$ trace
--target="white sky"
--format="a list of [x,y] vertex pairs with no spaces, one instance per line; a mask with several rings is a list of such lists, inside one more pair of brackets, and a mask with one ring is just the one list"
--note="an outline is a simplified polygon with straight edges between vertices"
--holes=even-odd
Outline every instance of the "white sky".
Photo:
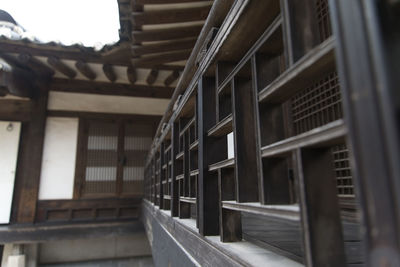
[[67,45],[75,43],[81,43],[87,46],[98,46],[101,44],[113,43],[119,40],[118,30],[120,26],[119,22],[118,7],[117,0],[0,0],[0,8],[6,11],[23,27],[32,35],[45,42],[50,41],[60,41]]

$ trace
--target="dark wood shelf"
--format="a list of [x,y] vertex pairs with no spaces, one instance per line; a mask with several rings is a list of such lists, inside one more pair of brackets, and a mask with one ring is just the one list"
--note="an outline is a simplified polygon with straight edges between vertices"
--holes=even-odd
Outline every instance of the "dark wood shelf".
[[196,198],[184,197],[180,197],[179,200],[183,202],[192,204],[196,204]]
[[234,168],[235,160],[234,158],[231,158],[209,165],[209,171],[215,171],[219,169],[228,168]]
[[295,149],[310,146],[330,144],[342,141],[345,136],[347,132],[346,128],[342,119],[341,119],[317,128],[299,135],[291,137],[281,141],[265,146],[261,149],[261,153],[262,157],[272,157],[282,155],[289,153]]
[[199,174],[199,170],[198,169],[190,171],[190,176],[194,176]]
[[255,214],[280,218],[295,221],[300,221],[300,209],[297,204],[287,205],[263,205],[257,202],[245,203],[239,203],[235,201],[222,201],[222,208],[231,210],[235,210]]
[[184,152],[183,151],[181,152],[176,155],[176,159],[179,160],[179,159],[183,159]]
[[228,116],[227,116],[212,128],[208,131],[208,136],[217,137],[221,137],[221,136],[229,134],[231,132],[232,132],[233,127],[232,122],[233,124],[233,118],[232,114]]
[[198,150],[198,147],[199,141],[197,140],[193,142],[189,147],[189,149],[194,151]]
[[278,102],[283,100],[297,91],[309,85],[310,79],[315,78],[316,74],[325,72],[334,68],[335,61],[334,54],[335,41],[333,37],[331,37],[313,49],[297,62],[266,87],[259,92],[259,102]]

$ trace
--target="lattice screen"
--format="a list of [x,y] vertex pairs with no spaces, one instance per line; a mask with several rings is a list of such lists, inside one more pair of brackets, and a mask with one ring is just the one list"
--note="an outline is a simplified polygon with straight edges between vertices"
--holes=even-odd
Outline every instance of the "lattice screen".
[[316,0],[316,10],[319,33],[321,41],[323,41],[330,37],[332,35],[332,31],[330,19],[329,8],[328,0]]
[[87,158],[87,163],[85,175],[85,181],[83,189],[83,194],[114,194],[116,190],[117,169],[118,161],[118,155],[117,151],[118,147],[118,127],[115,123],[95,122],[90,122],[88,131]]
[[298,93],[291,99],[292,107],[292,113],[293,125],[295,134],[299,134],[310,130],[336,120],[342,118],[342,110],[340,88],[337,74],[336,72],[332,72],[322,78],[304,90],[303,90]]
[[138,193],[142,192],[143,188],[144,168],[146,157],[152,141],[152,135],[153,131],[152,127],[148,125],[126,124],[125,129],[124,147],[125,161],[123,172],[123,184],[122,189],[123,193]]

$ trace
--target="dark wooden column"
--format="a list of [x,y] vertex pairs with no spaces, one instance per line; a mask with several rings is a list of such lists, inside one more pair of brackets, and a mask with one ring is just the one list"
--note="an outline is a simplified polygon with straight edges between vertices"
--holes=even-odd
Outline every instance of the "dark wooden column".
[[27,132],[22,135],[27,140],[22,140],[23,147],[20,150],[24,152],[19,158],[14,202],[13,209],[16,209],[16,223],[34,223],[36,210],[36,205],[38,198],[42,160],[43,147],[45,130],[48,95],[48,91],[43,86],[35,97],[31,101],[31,119],[28,126],[23,125],[23,131],[27,130]]
[[226,151],[226,138],[215,139],[208,136],[207,132],[216,122],[215,86],[215,79],[207,78],[202,78],[200,79],[198,87],[198,134],[199,142],[198,155],[199,179],[198,184],[199,232],[203,235],[217,235],[219,232],[219,213],[218,174],[215,172],[209,172],[208,167],[211,164],[223,160],[227,153],[221,153],[222,151]]
[[160,209],[164,209],[164,188],[163,181],[167,180],[166,179],[165,170],[164,172],[163,166],[165,162],[165,144],[163,141],[160,145],[160,154],[159,179],[159,187],[160,185],[159,194],[159,207]]
[[332,13],[333,30],[337,40],[337,59],[343,99],[344,114],[349,130],[349,141],[351,153],[354,157],[355,170],[354,175],[358,197],[360,201],[364,222],[363,231],[366,244],[365,249],[366,261],[368,266],[400,266],[400,144],[399,121],[400,99],[399,92],[400,38],[399,32],[400,18],[398,1],[374,1],[370,0],[360,1],[335,0],[329,2]]
[[305,254],[307,266],[345,266],[346,262],[344,249],[344,245],[336,187],[336,179],[334,173],[332,162],[332,154],[330,148],[317,148],[297,149],[294,158],[297,166],[298,178],[300,186],[299,190],[303,231],[305,250]]
[[171,165],[172,170],[172,174],[171,195],[171,216],[175,217],[178,216],[179,212],[179,192],[178,183],[176,179],[177,173],[177,164],[176,155],[178,154],[179,130],[178,123],[173,123],[171,126],[171,149],[172,167]]

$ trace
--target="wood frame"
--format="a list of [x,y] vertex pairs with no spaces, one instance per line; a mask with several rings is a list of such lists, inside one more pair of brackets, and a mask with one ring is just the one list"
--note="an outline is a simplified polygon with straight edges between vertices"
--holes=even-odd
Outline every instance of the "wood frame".
[[[165,139],[170,128],[174,130],[194,104],[190,102],[194,95],[198,95],[197,112],[198,142],[197,147],[199,155],[198,161],[199,169],[198,198],[191,200],[199,210],[197,219],[200,235],[219,234],[223,242],[241,241],[243,237],[241,213],[248,213],[266,216],[276,216],[301,222],[305,254],[303,260],[308,266],[318,266],[331,263],[341,266],[349,262],[346,239],[342,224],[348,220],[342,211],[342,202],[337,196],[331,147],[335,145],[346,143],[348,122],[342,119],[340,111],[333,119],[299,133],[295,131],[291,114],[293,97],[307,88],[314,82],[337,69],[334,52],[336,45],[334,37],[321,38],[316,20],[316,9],[314,1],[306,1],[305,5],[298,5],[287,0],[278,1],[281,7],[280,15],[269,11],[270,18],[263,17],[263,28],[257,22],[257,12],[251,9],[262,7],[249,5],[248,10],[241,14],[235,24],[226,19],[200,63],[196,73],[171,114],[166,117],[164,131],[158,132],[149,156],[148,167],[160,158],[160,145]],[[235,132],[235,159],[227,159],[223,147],[219,148],[215,140],[223,140],[230,131]],[[246,46],[248,40],[242,43],[238,33],[247,27],[251,27],[253,23],[264,30]],[[329,220],[330,224],[324,228],[320,226],[319,215]],[[324,246],[324,236],[333,236],[330,248]],[[180,194],[171,197],[171,204],[185,199]],[[175,172],[172,179],[185,179],[187,174]],[[319,202],[313,195],[324,191],[324,198]],[[317,176],[323,176],[331,182],[322,185]],[[152,202],[154,191],[147,190],[146,198]],[[177,153],[177,159],[186,158],[187,151]],[[181,139],[172,139],[172,146],[179,146]],[[208,206],[210,202],[219,206],[218,212]],[[242,124],[247,126],[244,133],[239,130]],[[243,20],[251,14],[254,20]],[[239,48],[234,46],[238,42],[244,45]],[[239,90],[246,87],[247,80],[249,90]],[[231,35],[223,32],[229,28]],[[294,202],[299,209],[292,209]],[[238,11],[232,8],[230,15]],[[223,100],[226,93],[229,100]],[[212,120],[211,126],[205,120]],[[225,102],[231,103],[225,108]],[[215,176],[206,176],[212,172]],[[180,218],[186,218],[179,212]],[[151,179],[149,174],[145,179]]]
[[[125,124],[135,122],[149,124],[155,130],[155,124],[157,120],[154,120],[156,116],[135,115],[122,117],[118,115],[103,116],[98,114],[90,114],[82,113],[84,114],[79,114],[78,145],[76,157],[76,164],[73,194],[73,199],[92,198],[108,198],[113,197],[126,198],[130,198],[136,195],[123,193],[122,187],[123,179],[124,155]],[[118,161],[116,177],[116,190],[115,194],[109,195],[102,194],[86,196],[82,196],[82,189],[84,185],[85,170],[86,166],[87,151],[88,123],[91,121],[108,122],[112,122],[116,124],[118,128],[118,147],[117,151],[118,157]],[[146,121],[146,117],[151,120]],[[66,116],[70,116],[67,112]],[[56,113],[52,115],[57,115],[57,111]]]

